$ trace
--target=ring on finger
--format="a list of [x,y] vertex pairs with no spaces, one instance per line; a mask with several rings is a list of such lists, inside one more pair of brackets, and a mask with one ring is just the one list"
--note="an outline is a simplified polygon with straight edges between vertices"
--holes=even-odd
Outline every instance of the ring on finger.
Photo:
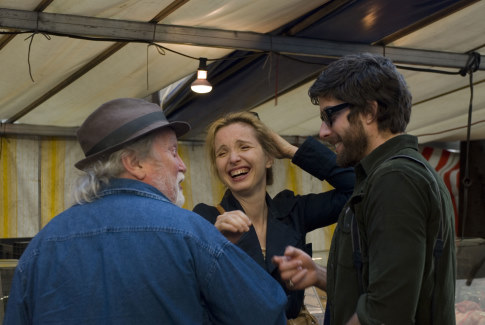
[[289,289],[290,287],[290,289],[294,288],[294,284],[291,279],[290,279],[286,281],[286,283]]

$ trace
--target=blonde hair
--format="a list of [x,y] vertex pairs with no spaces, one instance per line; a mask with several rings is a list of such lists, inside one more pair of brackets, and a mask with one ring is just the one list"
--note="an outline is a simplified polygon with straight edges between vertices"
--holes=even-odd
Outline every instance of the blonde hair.
[[[237,123],[243,123],[253,128],[256,136],[256,138],[262,147],[265,154],[273,158],[278,156],[279,151],[273,140],[270,129],[263,123],[259,119],[256,114],[249,112],[240,112],[236,113],[232,113],[224,116],[215,121],[209,126],[206,138],[206,147],[209,158],[210,159],[212,172],[220,179],[216,166],[215,159],[216,161],[215,146],[215,136],[220,129],[226,126]],[[273,174],[272,167],[266,168],[266,185],[273,185]]]

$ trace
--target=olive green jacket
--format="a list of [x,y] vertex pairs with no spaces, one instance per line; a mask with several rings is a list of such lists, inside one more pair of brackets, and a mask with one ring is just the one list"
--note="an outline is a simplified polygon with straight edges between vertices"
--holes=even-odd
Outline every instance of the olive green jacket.
[[[410,135],[399,135],[389,140],[377,148],[356,166],[356,183],[354,193],[339,217],[329,254],[327,286],[331,323],[338,325],[345,324],[356,311],[361,324],[438,324],[442,325],[455,324],[454,300],[455,296],[455,277],[456,273],[454,215],[449,193],[441,178],[418,152],[417,138]],[[360,237],[363,265],[361,278],[364,292],[360,294],[356,268],[353,262],[351,227],[352,214],[356,218]],[[443,232],[444,246],[443,253],[436,264],[433,256],[440,220],[443,220]],[[407,155],[424,162],[427,168],[415,161],[406,158],[388,159],[397,155]],[[438,184],[440,197],[436,194]],[[440,210],[444,211],[442,219]]]

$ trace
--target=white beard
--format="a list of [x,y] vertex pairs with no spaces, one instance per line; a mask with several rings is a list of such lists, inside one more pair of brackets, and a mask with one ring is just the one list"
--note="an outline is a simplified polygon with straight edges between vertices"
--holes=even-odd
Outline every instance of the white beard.
[[184,179],[185,178],[183,173],[179,172],[177,176],[176,191],[176,198],[174,204],[180,207],[182,207],[185,201],[185,198],[182,191],[179,186],[179,185]]

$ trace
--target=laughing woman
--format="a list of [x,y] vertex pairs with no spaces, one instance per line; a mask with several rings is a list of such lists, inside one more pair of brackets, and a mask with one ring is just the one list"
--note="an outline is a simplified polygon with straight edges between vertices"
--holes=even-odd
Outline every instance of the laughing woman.
[[[291,291],[281,279],[275,266],[270,262],[273,255],[283,255],[286,246],[290,245],[302,249],[311,255],[311,244],[306,245],[305,238],[307,233],[317,228],[327,226],[336,222],[340,211],[352,192],[355,179],[353,169],[337,167],[335,154],[323,144],[310,137],[298,148],[292,145],[268,128],[253,113],[243,112],[228,115],[214,122],[209,128],[206,141],[213,171],[227,188],[220,204],[216,208],[202,203],[195,206],[194,211],[208,220],[232,242],[249,254],[256,262],[281,283],[288,296],[286,314],[288,319],[297,318],[303,306],[304,291]],[[321,180],[327,180],[335,189],[324,193],[303,195],[295,195],[292,191],[284,190],[271,199],[265,188],[273,182],[272,165],[275,159],[287,158],[304,170]]]

